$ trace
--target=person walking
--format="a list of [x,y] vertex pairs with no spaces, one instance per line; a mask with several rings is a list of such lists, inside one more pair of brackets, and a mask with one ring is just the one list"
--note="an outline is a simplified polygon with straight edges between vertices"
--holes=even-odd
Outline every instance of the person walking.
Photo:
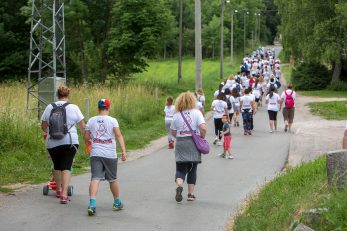
[[[231,96],[233,97],[234,103],[234,114],[233,118],[234,122],[234,127],[239,127],[240,117],[240,98],[241,96],[239,91],[235,88],[233,88],[231,92]],[[230,122],[231,124],[231,119]]]
[[281,100],[280,96],[276,93],[275,92],[275,87],[273,86],[271,86],[269,91],[271,92],[266,96],[266,102],[268,105],[267,110],[268,108],[269,121],[270,133],[272,133],[275,131],[277,131],[277,114],[281,109]]
[[222,134],[223,138],[223,152],[220,156],[227,159],[233,159],[233,157],[231,154],[231,148],[230,146],[232,137],[231,132],[231,127],[227,119],[227,115],[223,115],[222,119],[223,125],[223,130]]
[[245,95],[240,98],[240,106],[241,108],[243,121],[244,135],[252,135],[252,131],[251,133],[252,127],[252,122],[253,116],[255,113],[255,102],[254,97],[250,95],[250,91],[249,89],[245,89],[244,94]]
[[110,102],[108,99],[100,99],[98,102],[98,106],[99,114],[89,119],[86,127],[85,138],[86,141],[91,141],[91,151],[90,155],[91,171],[91,180],[89,188],[89,193],[90,199],[88,209],[88,214],[93,216],[96,212],[96,197],[101,180],[107,180],[114,199],[113,204],[113,210],[115,211],[123,209],[123,204],[120,199],[119,188],[119,184],[117,176],[117,166],[118,160],[116,150],[116,144],[115,137],[117,140],[121,149],[121,157],[122,161],[126,161],[126,151],[123,137],[120,130],[118,122],[115,118],[109,116]]
[[[214,124],[215,128],[215,133],[216,137],[213,143],[221,146],[222,144],[221,137],[222,139],[221,133],[223,126],[222,117],[225,113],[226,114],[228,115],[227,103],[225,101],[225,97],[224,93],[222,93],[217,96],[217,98],[212,103],[211,107],[211,111],[213,111]],[[229,116],[228,117],[228,121],[230,121],[229,118]]]
[[[46,144],[47,149],[54,165],[53,176],[56,183],[56,196],[60,199],[60,203],[64,204],[68,203],[68,188],[71,178],[71,169],[74,157],[79,147],[79,143],[77,130],[75,125],[77,124],[84,135],[85,129],[85,125],[84,118],[78,106],[68,102],[70,93],[70,89],[64,85],[58,86],[57,93],[58,101],[48,105],[47,106],[44,111],[41,118],[41,127],[43,131],[47,133]],[[53,131],[59,131],[60,128],[62,132],[60,137],[57,136],[57,133],[53,133]],[[56,111],[56,113],[52,113],[52,111]],[[65,119],[66,123],[62,122]]]
[[175,156],[176,167],[175,182],[177,186],[176,191],[175,200],[180,203],[183,199],[182,193],[183,191],[183,183],[187,180],[188,190],[187,201],[195,201],[194,190],[197,178],[197,168],[199,163],[201,163],[201,154],[197,149],[190,130],[187,125],[183,117],[184,116],[193,131],[194,132],[204,138],[207,130],[204,118],[201,112],[195,108],[196,100],[193,94],[189,91],[180,94],[177,98],[175,104],[176,113],[175,113],[171,124],[171,128],[173,136],[176,137]]
[[165,117],[165,126],[167,131],[168,141],[168,147],[169,149],[173,149],[174,147],[174,139],[171,133],[171,129],[170,128],[173,116],[175,112],[175,106],[173,105],[174,101],[173,97],[172,96],[168,96],[166,100],[166,105],[164,109]]
[[282,105],[284,102],[283,109],[283,117],[284,119],[285,127],[284,131],[287,132],[287,131],[291,132],[291,130],[294,118],[295,111],[295,107],[296,93],[293,89],[292,83],[291,85],[290,82],[287,86],[287,90],[283,91],[282,95],[281,96],[282,102],[281,100]]

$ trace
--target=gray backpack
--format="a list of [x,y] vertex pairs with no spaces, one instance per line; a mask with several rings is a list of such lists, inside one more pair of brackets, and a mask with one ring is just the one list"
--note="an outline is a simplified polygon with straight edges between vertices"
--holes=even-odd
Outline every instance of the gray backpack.
[[59,140],[63,138],[68,132],[69,129],[67,124],[66,113],[66,109],[65,107],[70,103],[66,103],[60,106],[58,106],[54,103],[52,103],[53,108],[51,111],[49,119],[49,134],[51,139],[55,139]]

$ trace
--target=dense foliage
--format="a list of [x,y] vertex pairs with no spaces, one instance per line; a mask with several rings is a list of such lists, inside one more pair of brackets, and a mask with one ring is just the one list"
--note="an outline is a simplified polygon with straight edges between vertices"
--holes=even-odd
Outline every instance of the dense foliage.
[[[146,1],[134,0],[64,0],[65,9],[66,56],[69,82],[82,82],[102,83],[109,79],[117,81],[126,79],[134,73],[145,70],[148,58],[172,58],[178,56],[178,36],[179,0],[150,0]],[[9,79],[20,78],[25,79],[28,62],[30,19],[32,1],[22,0],[1,0],[0,5],[0,82]],[[249,48],[252,43],[252,36],[260,32],[260,39],[266,43],[270,42],[275,36],[278,21],[270,19],[275,14],[273,0],[256,1],[252,0],[233,0],[228,3],[224,2],[225,7],[224,22],[224,50],[227,55],[230,51],[231,17],[232,10],[239,10],[234,16],[234,49],[239,52],[243,52],[243,32],[246,28],[246,43]],[[202,30],[202,53],[204,58],[218,57],[220,50],[220,34],[221,0],[201,0]],[[183,15],[183,56],[194,56],[195,49],[194,44],[194,0],[184,0]],[[253,41],[254,45],[260,41]]]
[[317,62],[333,67],[334,71],[332,81],[338,81],[343,76],[347,76],[347,59],[346,55],[347,43],[347,1],[333,0],[328,1],[324,0],[275,0],[275,4],[278,6],[279,14],[281,18],[281,22],[280,31],[285,52],[291,54],[296,61]]
[[302,63],[292,71],[292,82],[295,89],[300,90],[318,90],[326,88],[329,83],[331,79],[330,74],[326,67],[323,65],[315,63]]

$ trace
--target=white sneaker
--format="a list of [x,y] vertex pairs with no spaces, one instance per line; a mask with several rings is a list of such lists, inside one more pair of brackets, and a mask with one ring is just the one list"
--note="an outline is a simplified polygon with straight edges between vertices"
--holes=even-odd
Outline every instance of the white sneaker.
[[270,130],[269,133],[273,133],[273,130]]
[[221,141],[217,141],[217,145],[220,146],[224,145],[223,144]]
[[233,159],[234,157],[230,155],[231,156],[226,156],[226,159]]

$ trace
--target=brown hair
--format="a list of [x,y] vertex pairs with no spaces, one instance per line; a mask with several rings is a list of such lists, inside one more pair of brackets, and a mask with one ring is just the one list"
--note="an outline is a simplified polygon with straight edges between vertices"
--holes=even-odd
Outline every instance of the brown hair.
[[70,88],[66,87],[68,86],[60,85],[57,90],[57,93],[58,99],[65,98],[67,98],[69,96],[70,92]]
[[172,96],[168,96],[166,100],[166,106],[170,106],[173,105],[173,97]]
[[292,89],[293,87],[293,86],[290,82],[287,86],[288,89]]
[[177,97],[175,105],[175,108],[177,112],[181,112],[181,111],[194,109],[196,106],[196,99],[194,95],[189,91],[182,93]]
[[200,95],[204,95],[204,93],[202,89],[203,88],[199,88],[196,92],[197,93]]

